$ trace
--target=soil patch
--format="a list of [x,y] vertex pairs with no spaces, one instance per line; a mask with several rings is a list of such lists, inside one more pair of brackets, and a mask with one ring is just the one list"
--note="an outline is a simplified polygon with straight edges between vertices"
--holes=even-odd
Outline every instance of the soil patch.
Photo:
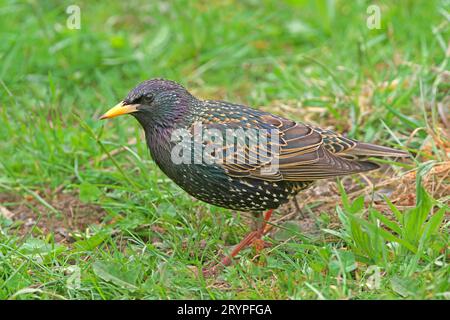
[[100,206],[93,204],[82,203],[79,199],[78,195],[74,194],[60,192],[51,196],[38,195],[44,200],[46,204],[32,196],[28,195],[22,196],[16,194],[6,193],[0,193],[0,213],[13,221],[12,231],[22,236],[30,234],[37,236],[53,233],[56,242],[72,242],[73,239],[71,235],[75,232],[83,232],[90,224],[100,224],[106,213]]

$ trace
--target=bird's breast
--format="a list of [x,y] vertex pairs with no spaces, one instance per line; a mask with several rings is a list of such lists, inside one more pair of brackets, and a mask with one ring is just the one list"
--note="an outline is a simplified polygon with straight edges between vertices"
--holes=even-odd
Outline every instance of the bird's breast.
[[174,155],[181,156],[174,151],[178,143],[172,139],[170,132],[159,131],[151,133],[146,131],[146,139],[153,159],[158,166],[168,177],[189,194],[202,201],[221,207],[242,211],[261,211],[276,208],[287,201],[302,189],[306,188],[311,182],[268,181],[246,177],[237,177],[229,176],[219,164],[208,164],[204,162],[195,163],[194,150],[190,150],[189,157],[185,157],[185,162],[180,163],[180,159],[174,159]]

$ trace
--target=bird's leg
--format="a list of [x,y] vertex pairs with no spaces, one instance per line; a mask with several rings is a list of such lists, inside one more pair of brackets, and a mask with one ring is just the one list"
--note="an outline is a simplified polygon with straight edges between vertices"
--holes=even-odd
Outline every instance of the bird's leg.
[[265,213],[262,222],[260,218],[257,229],[249,233],[240,243],[235,246],[230,254],[222,259],[220,263],[215,265],[214,266],[203,271],[205,276],[213,275],[217,274],[220,269],[227,266],[231,265],[233,259],[241,250],[254,243],[257,251],[261,251],[265,246],[265,242],[260,238],[271,229],[271,226],[267,224],[273,212],[272,208]]
[[259,235],[258,231],[252,231],[238,244],[235,246],[229,256],[226,256],[226,257],[222,259],[221,263],[225,266],[229,266],[231,263],[233,258],[243,249],[255,241]]
[[258,226],[256,230],[257,234],[256,238],[253,241],[253,243],[257,252],[260,252],[266,245],[266,243],[262,240],[262,236],[268,232],[271,228],[271,227],[272,226],[268,225],[268,222],[272,216],[273,210],[272,208],[265,213],[262,222],[260,217],[259,216]]
[[307,214],[304,213],[301,209],[298,203],[296,196],[294,196],[293,199],[294,205],[301,218],[303,219],[307,218]]
[[247,235],[240,243],[235,246],[230,255],[222,259],[222,264],[226,266],[231,265],[231,260],[243,249],[249,245],[253,243],[255,244],[256,248],[260,250],[265,247],[263,242],[261,245],[261,237],[270,230],[269,225],[268,227],[267,223],[272,215],[273,209],[271,209],[264,214],[263,220],[259,219],[256,230],[254,230]]
[[274,209],[271,209],[267,211],[264,216],[264,220],[263,231],[261,236],[267,233],[273,227],[270,225],[268,225],[268,223],[272,215]]
[[[260,222],[258,227],[247,235],[239,244],[235,246],[230,255],[221,260],[223,265],[227,266],[231,263],[231,259],[235,257],[239,252],[250,244],[255,243],[256,248],[260,250],[264,248],[264,244],[260,238],[269,231],[271,227],[267,224],[273,212],[273,209],[269,209],[264,215],[264,219]],[[262,242],[262,246],[258,246],[258,242]]]
[[221,262],[216,264],[209,268],[203,270],[203,275],[207,277],[210,276],[214,276],[220,272],[223,268],[228,266],[231,265],[233,259],[241,250],[249,245],[254,241],[258,234],[258,231],[252,231],[238,244],[235,246],[230,254],[221,259]]

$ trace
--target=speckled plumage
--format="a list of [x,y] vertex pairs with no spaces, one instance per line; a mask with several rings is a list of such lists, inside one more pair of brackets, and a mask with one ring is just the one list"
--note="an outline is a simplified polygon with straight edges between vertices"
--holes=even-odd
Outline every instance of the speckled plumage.
[[[171,81],[160,79],[153,79],[142,83],[132,90],[124,100],[124,105],[131,104],[138,105],[137,112],[131,113],[144,128],[148,145],[153,158],[162,171],[178,185],[194,197],[211,204],[236,210],[256,212],[276,208],[307,187],[315,180],[371,170],[378,168],[376,164],[369,161],[360,160],[360,156],[405,156],[403,152],[394,149],[362,143],[344,137],[329,130],[325,130],[240,105],[221,101],[204,101],[196,98],[180,85]],[[264,157],[255,163],[242,165],[230,163],[212,164],[201,163],[175,164],[171,161],[171,151],[176,142],[171,141],[171,134],[176,129],[184,129],[191,130],[195,124],[200,124],[206,128],[213,128],[223,132],[227,129],[266,129],[277,134],[280,147],[276,154],[270,154],[269,159],[276,157],[279,161],[279,168],[272,176],[263,175],[261,170],[268,165]],[[253,152],[259,151],[246,149],[246,156],[251,157]]]

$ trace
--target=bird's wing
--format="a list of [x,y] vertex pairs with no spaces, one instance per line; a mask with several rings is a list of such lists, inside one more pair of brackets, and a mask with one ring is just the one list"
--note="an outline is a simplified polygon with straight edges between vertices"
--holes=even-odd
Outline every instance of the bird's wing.
[[224,139],[223,151],[224,157],[220,164],[228,175],[235,177],[246,177],[272,181],[286,180],[293,181],[310,181],[377,169],[378,165],[372,162],[351,160],[341,156],[348,151],[357,149],[358,142],[338,135],[331,131],[318,129],[306,124],[299,123],[267,113],[257,112],[250,108],[251,112],[240,112],[239,117],[232,118],[225,114],[220,120],[216,119],[214,121],[206,120],[204,124],[206,128],[213,128],[221,131],[239,129],[256,134],[250,129],[263,129],[267,139],[266,143],[251,146],[247,141],[243,148],[236,147],[236,140]]
[[410,155],[406,152],[383,146],[367,143],[360,142],[340,135],[331,130],[327,130],[316,127],[313,129],[322,135],[324,147],[329,151],[342,157],[355,160],[360,160],[366,157],[375,157],[379,156],[384,157],[406,157]]

